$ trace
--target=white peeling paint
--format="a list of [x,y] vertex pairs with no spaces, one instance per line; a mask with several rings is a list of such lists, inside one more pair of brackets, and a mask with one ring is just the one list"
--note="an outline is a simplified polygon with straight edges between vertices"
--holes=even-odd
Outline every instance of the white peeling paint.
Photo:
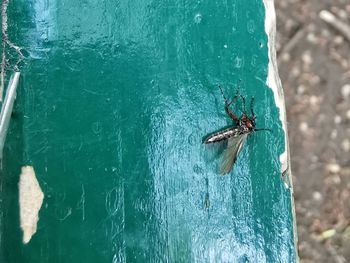
[[27,244],[35,233],[37,229],[37,223],[39,219],[38,214],[43,202],[44,195],[36,178],[35,173],[33,167],[29,166],[24,166],[21,173],[20,177],[19,186],[19,195],[20,217],[20,226],[23,232],[23,243]]
[[283,91],[281,82],[278,73],[276,53],[275,47],[276,39],[276,15],[274,5],[274,0],[263,0],[265,7],[265,29],[268,39],[268,53],[269,61],[268,70],[267,85],[273,90],[275,102],[279,110],[279,115],[282,125],[284,131],[285,139],[285,151],[281,154],[280,158],[281,166],[281,172],[287,188],[289,188],[291,197],[291,205],[293,220],[294,244],[295,254],[296,258],[296,262],[299,262],[298,251],[298,244],[297,231],[293,192],[292,177],[290,165],[290,156],[287,127],[286,114],[285,103]]
[[275,45],[276,39],[276,17],[274,5],[274,0],[263,0],[265,7],[266,16],[265,17],[265,30],[268,37],[268,54],[269,60],[268,71],[267,84],[273,91],[275,101],[276,105],[279,109],[279,114],[285,136],[285,151],[281,154],[280,158],[281,166],[281,171],[284,175],[286,173],[290,174],[289,155],[288,133],[287,132],[286,117],[285,104],[283,91],[280,79],[278,73]]

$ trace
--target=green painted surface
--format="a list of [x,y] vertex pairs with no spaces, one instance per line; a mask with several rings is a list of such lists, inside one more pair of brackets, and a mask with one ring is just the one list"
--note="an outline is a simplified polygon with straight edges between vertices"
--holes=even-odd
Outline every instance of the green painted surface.
[[[203,1],[114,1],[110,0],[98,1],[47,1],[12,1],[9,8],[10,34],[17,44],[24,47],[27,58],[21,68],[22,76],[14,116],[5,149],[2,174],[0,262],[291,262],[295,261],[290,193],[284,186],[280,176],[279,156],[284,150],[284,137],[271,89],[266,86],[267,68],[267,39],[264,29],[264,8],[261,0]],[[229,124],[217,84],[221,84],[231,96],[239,85],[241,92],[249,97],[254,95],[258,127],[273,128],[273,133],[261,132],[250,136],[232,172],[224,177],[217,174],[220,159],[216,148],[203,145],[202,140],[205,135]],[[28,245],[22,245],[19,226],[17,183],[21,165],[33,165],[45,196],[37,231]]]

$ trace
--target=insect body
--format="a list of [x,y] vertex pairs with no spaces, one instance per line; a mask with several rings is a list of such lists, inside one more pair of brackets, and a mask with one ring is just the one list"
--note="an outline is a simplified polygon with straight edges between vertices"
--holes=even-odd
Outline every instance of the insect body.
[[[241,150],[243,145],[247,138],[250,134],[256,131],[263,130],[269,130],[267,129],[255,129],[255,121],[256,117],[253,110],[254,97],[252,97],[250,105],[251,116],[249,117],[246,111],[245,98],[237,94],[229,103],[220,86],[221,92],[225,102],[225,108],[227,113],[234,122],[235,124],[233,126],[210,135],[204,140],[204,144],[208,144],[222,142],[227,142],[227,148],[224,155],[220,172],[223,175],[227,174],[232,168]],[[243,109],[243,114],[239,117],[233,113],[230,107],[239,97],[242,99]]]

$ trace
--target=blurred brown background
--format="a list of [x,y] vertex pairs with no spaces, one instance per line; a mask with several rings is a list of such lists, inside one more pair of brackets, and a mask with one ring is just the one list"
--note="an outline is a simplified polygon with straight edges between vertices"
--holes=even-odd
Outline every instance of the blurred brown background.
[[350,80],[350,0],[279,0],[275,1],[277,16],[277,49],[280,75],[284,89],[286,101],[291,152],[292,170],[294,176],[295,204],[297,216],[299,247],[299,256],[302,262],[350,262]]

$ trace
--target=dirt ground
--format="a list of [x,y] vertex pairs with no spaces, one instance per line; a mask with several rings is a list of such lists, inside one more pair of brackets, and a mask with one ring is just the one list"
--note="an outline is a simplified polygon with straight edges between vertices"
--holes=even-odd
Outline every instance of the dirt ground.
[[[291,152],[292,170],[294,176],[295,202],[297,217],[299,245],[299,256],[302,263],[311,262],[350,262],[350,81],[350,0],[278,0],[276,2],[278,41],[277,45],[279,68],[280,75],[285,92]],[[337,22],[343,22],[345,26],[343,31],[333,23],[324,21],[330,15],[322,10],[330,11],[335,17]]]

